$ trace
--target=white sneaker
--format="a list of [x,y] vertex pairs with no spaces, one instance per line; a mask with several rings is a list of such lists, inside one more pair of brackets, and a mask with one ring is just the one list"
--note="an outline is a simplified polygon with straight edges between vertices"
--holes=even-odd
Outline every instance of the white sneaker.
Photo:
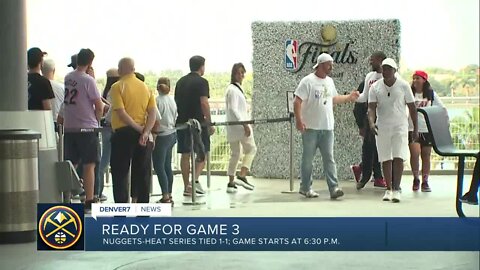
[[306,192],[304,191],[299,191],[299,193],[303,195],[307,198],[315,198],[319,196],[319,194],[314,191],[311,188],[310,190]]
[[195,187],[197,195],[198,194],[205,194],[205,192],[200,182],[198,180],[195,183]]
[[237,187],[234,182],[232,183],[228,183],[226,192],[232,194],[237,192],[237,190],[238,192]]
[[385,201],[391,201],[392,199],[392,190],[386,190],[382,200]]
[[[190,183],[185,190],[184,189],[183,196],[192,196],[192,187]],[[205,192],[204,193],[203,188],[200,192],[199,187],[199,183],[196,183],[196,196],[204,196]]]
[[254,190],[254,186],[250,183],[248,181],[246,177],[242,177],[237,175],[236,179],[234,180],[235,184],[243,187],[248,190]]
[[400,191],[396,190],[394,192],[393,190],[392,201],[393,203],[397,203],[400,202],[401,198]]

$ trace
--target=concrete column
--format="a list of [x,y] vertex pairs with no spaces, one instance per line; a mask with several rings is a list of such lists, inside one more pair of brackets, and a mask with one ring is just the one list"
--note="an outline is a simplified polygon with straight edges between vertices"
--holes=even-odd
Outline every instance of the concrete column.
[[23,111],[28,109],[27,72],[26,24],[26,0],[2,0],[0,11],[0,92],[2,97],[0,100],[0,111]]

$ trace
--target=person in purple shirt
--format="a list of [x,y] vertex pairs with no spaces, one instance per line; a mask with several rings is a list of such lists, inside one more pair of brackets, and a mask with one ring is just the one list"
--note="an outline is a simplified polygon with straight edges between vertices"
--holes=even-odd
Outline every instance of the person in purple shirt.
[[97,88],[94,78],[86,73],[91,67],[94,57],[94,53],[89,49],[81,49],[77,56],[77,68],[73,71],[66,75],[64,82],[65,86],[64,111],[65,147],[65,160],[70,160],[74,165],[83,164],[83,176],[85,193],[86,197],[85,204],[85,208],[87,211],[91,209],[91,205],[94,200],[94,177],[95,163],[98,162],[99,141],[98,134],[94,129],[99,127],[99,120],[103,113],[103,104],[100,93]]

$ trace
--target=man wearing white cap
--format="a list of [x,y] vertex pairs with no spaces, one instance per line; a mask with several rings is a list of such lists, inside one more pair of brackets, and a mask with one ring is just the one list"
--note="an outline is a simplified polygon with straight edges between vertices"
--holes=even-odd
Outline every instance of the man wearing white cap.
[[318,147],[322,155],[323,165],[323,170],[325,174],[330,194],[330,199],[335,199],[344,195],[342,190],[338,186],[336,166],[333,153],[334,135],[334,122],[333,105],[355,101],[359,95],[359,91],[353,91],[348,95],[338,95],[335,85],[331,77],[327,76],[331,73],[333,65],[333,59],[328,53],[322,53],[317,59],[314,72],[304,77],[300,82],[295,92],[294,109],[296,123],[296,127],[302,134],[302,138],[303,148],[301,166],[301,180],[300,193],[308,198],[319,197],[318,193],[311,189],[312,182],[311,177],[313,166],[312,162]]
[[412,92],[407,82],[395,76],[397,65],[394,60],[390,58],[386,58],[382,63],[382,72],[383,78],[374,83],[370,89],[368,101],[369,103],[368,114],[369,126],[373,133],[377,135],[377,147],[379,160],[382,164],[383,172],[387,185],[387,189],[383,198],[384,201],[400,202],[400,184],[403,171],[403,162],[409,157],[408,140],[408,117],[406,109],[408,107],[414,127],[413,135],[413,139],[418,138],[417,113]]

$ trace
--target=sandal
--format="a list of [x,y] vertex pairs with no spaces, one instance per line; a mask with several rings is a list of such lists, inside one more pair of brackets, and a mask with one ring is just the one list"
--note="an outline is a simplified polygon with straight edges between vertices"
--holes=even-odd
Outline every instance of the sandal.
[[169,199],[165,199],[163,198],[159,200],[158,199],[157,203],[171,203],[171,200]]

